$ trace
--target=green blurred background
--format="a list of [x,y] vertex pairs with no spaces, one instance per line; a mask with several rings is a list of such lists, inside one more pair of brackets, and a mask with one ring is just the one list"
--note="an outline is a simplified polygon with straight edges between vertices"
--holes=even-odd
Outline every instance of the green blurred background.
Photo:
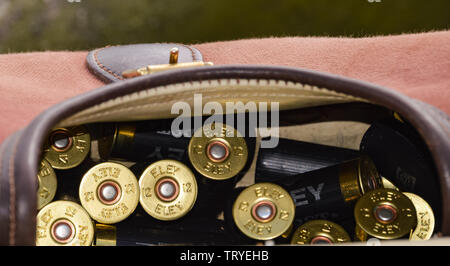
[[363,36],[395,34],[449,29],[450,0],[280,0],[147,0],[0,0],[0,53],[46,50],[87,50],[107,45],[152,42],[178,42],[187,44],[257,37],[282,36]]

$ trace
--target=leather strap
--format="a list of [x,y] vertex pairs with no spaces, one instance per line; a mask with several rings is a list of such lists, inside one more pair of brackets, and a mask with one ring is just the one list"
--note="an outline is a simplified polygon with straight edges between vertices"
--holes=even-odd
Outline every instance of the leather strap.
[[124,80],[122,74],[125,70],[142,68],[148,65],[169,64],[169,53],[172,48],[178,48],[179,52],[178,62],[182,63],[191,62],[202,61],[202,55],[198,50],[192,47],[180,44],[166,43],[159,43],[155,44],[139,44],[116,46],[108,46],[91,51],[87,57],[87,64],[90,71],[101,80],[107,83]]
[[37,165],[30,165],[26,162],[18,158],[20,142],[22,139],[22,131],[19,131],[9,137],[0,147],[0,240],[0,244],[7,245],[27,245],[34,244],[29,240],[33,239],[36,232],[35,223],[36,225],[36,213],[37,203],[36,199],[37,183],[37,178],[28,174],[22,175],[21,171],[27,168],[32,168],[36,169]]

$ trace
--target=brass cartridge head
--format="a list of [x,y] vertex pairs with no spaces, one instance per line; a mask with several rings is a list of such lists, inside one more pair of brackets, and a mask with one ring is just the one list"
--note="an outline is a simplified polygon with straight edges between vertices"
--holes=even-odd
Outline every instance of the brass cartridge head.
[[95,227],[95,246],[116,246],[117,240],[117,230],[116,226],[112,225],[100,224],[96,224]]
[[278,185],[270,183],[257,183],[243,190],[236,199],[233,205],[232,210],[233,218],[236,225],[241,232],[252,239],[263,240],[273,239],[288,231],[294,219],[295,213],[295,206],[291,197],[287,191]]
[[358,199],[367,192],[376,189],[383,188],[383,183],[381,177],[371,159],[363,155],[361,158],[347,162],[339,166],[339,178],[341,189],[342,194],[346,202],[354,201]]
[[352,241],[350,237],[343,227],[333,222],[325,220],[313,220],[305,223],[298,228],[294,233],[291,240],[291,244],[301,245],[305,245],[309,244],[313,245],[322,244],[331,244],[348,242]]
[[[377,189],[368,192],[358,200],[355,206],[354,214],[357,225],[363,232],[370,236],[381,239],[397,239],[411,233],[411,231],[415,228],[417,223],[416,214],[416,210],[413,203],[407,196],[400,192],[393,189]],[[367,239],[367,237],[360,236],[360,240],[365,240],[363,238]]]
[[384,188],[388,188],[393,189],[399,191],[400,191],[391,181],[384,177],[382,177],[382,183]]
[[435,219],[433,211],[429,204],[426,201],[416,194],[404,192],[403,194],[407,196],[411,200],[415,207],[416,211],[417,221],[417,225],[413,232],[412,232],[410,236],[410,240],[420,241],[421,240],[428,240],[432,237],[434,230],[435,223]]
[[57,178],[55,172],[47,160],[43,159],[40,163],[40,167],[37,174],[38,180],[38,191],[37,195],[38,197],[37,206],[38,210],[42,209],[46,205],[52,201],[56,193],[57,187]]
[[229,125],[217,123],[213,123],[204,126],[196,131],[190,141],[188,151],[190,162],[199,173],[206,177],[217,180],[223,180],[231,178],[235,176],[245,167],[248,156],[248,148],[245,140],[239,132]]
[[188,213],[194,206],[197,196],[198,191],[196,178],[190,169],[182,163],[175,160],[160,160],[148,166],[139,179],[139,183],[141,191],[140,196],[140,204],[147,213],[156,219],[166,221],[179,219]]
[[79,189],[79,197],[82,205],[95,221],[106,224],[111,224],[119,222],[125,219],[134,212],[139,201],[139,185],[137,180],[133,173],[126,167],[121,164],[110,162],[104,162],[96,165],[87,171],[81,181]]
[[63,128],[59,128],[52,131],[44,145],[44,157],[51,165],[54,169],[68,169],[76,167],[83,162],[89,153],[90,149],[90,135],[85,127],[81,126],[75,126],[77,127]]
[[79,204],[69,201],[56,201],[47,205],[40,210],[37,216],[37,224],[36,245],[41,246],[52,246],[56,245],[75,246],[87,246],[91,245],[94,237],[94,225],[89,215]]

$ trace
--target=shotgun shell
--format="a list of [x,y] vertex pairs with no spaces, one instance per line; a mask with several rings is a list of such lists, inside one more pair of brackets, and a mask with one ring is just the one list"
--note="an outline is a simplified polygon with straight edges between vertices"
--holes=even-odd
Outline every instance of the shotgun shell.
[[140,204],[148,214],[156,219],[167,221],[179,219],[188,213],[193,207],[197,198],[197,191],[198,191],[196,179],[191,170],[185,165],[180,162],[173,160],[161,160],[152,164],[145,169],[139,180],[139,185],[141,190],[140,197]]
[[384,188],[388,188],[393,189],[399,191],[400,191],[391,181],[384,177],[382,177],[382,183]]
[[[378,169],[381,175],[386,177],[398,187],[400,191],[407,191],[421,196],[432,207],[436,217],[441,217],[443,213],[442,199],[440,193],[435,193],[441,189],[438,175],[435,168],[434,161],[422,137],[410,123],[404,121],[398,117],[391,119],[386,119],[373,123],[364,134],[360,146],[360,150],[372,158]],[[436,226],[440,228],[441,219],[436,219]]]
[[417,240],[415,241],[423,240],[427,240],[431,238],[433,234],[435,223],[435,219],[433,211],[428,203],[423,199],[416,194],[404,192],[403,194],[407,196],[411,200],[415,207],[417,215],[417,225],[416,227],[410,236],[410,240]]
[[51,132],[44,146],[44,157],[51,165],[54,169],[69,169],[77,166],[88,156],[90,149],[90,135],[85,127],[81,126],[75,126],[77,127],[63,128],[58,128]]
[[294,233],[291,240],[291,244],[304,245],[309,244],[313,245],[322,244],[331,244],[349,242],[351,241],[350,237],[343,227],[333,222],[326,220],[312,220],[300,226]]
[[370,236],[381,239],[397,239],[411,233],[416,227],[417,222],[416,215],[416,210],[411,200],[404,194],[394,189],[377,189],[367,193],[359,199],[355,206],[354,214],[357,225],[357,230],[356,235],[361,241],[365,241]]
[[38,193],[37,209],[39,210],[52,201],[56,193],[57,185],[57,178],[55,172],[47,160],[43,159],[40,163],[40,166],[37,177],[38,177]]
[[189,143],[188,150],[189,159],[194,168],[201,174],[209,178],[217,180],[223,180],[231,178],[235,176],[243,169],[246,164],[248,156],[248,148],[245,140],[237,130],[229,125],[217,123],[208,124],[197,130],[194,134]]
[[295,206],[293,201],[288,192],[281,187],[271,183],[257,183],[243,190],[236,199],[233,205],[232,213],[235,224],[241,232],[252,239],[261,240],[266,240],[273,239],[280,236],[288,230],[292,224],[295,214]]
[[358,198],[368,191],[378,188],[382,188],[381,178],[369,158],[362,157],[344,163],[288,177],[280,178],[276,183],[280,185],[290,193],[296,207],[295,228],[310,220],[329,220],[335,222],[339,222],[350,219],[353,220],[354,204]]
[[111,224],[119,222],[127,218],[136,208],[139,201],[139,186],[135,175],[126,167],[120,164],[111,162],[106,162],[98,164],[87,171],[81,181],[79,189],[79,197],[82,205],[91,216],[95,220],[100,223]]
[[116,226],[103,224],[96,224],[95,227],[95,246],[116,246],[117,242],[117,231]]
[[[145,121],[129,123],[117,123],[112,126],[105,126],[103,134],[99,141],[99,155],[104,161],[113,158],[119,160],[126,160],[136,162],[152,162],[164,159],[171,159],[188,163],[188,158],[187,151],[190,138],[182,135],[182,132],[173,132],[171,129],[171,120],[165,120],[161,121]],[[181,137],[176,137],[179,133]]]
[[354,150],[329,146],[283,138],[279,138],[278,144],[276,148],[270,149],[259,147],[255,171],[255,183],[262,182],[276,182],[282,178],[295,176],[301,174],[333,166],[339,165],[348,161],[356,159],[360,157],[360,153]]
[[90,246],[94,237],[94,225],[89,215],[79,204],[69,201],[56,201],[47,205],[40,210],[37,216],[37,224],[36,245],[41,246],[66,245],[67,246]]
[[370,158],[366,156],[363,156],[357,160],[353,160],[347,163],[344,163],[339,166],[339,181],[341,189],[342,195],[346,202],[353,201],[359,198],[366,193],[375,189],[383,188],[382,180],[374,164]]

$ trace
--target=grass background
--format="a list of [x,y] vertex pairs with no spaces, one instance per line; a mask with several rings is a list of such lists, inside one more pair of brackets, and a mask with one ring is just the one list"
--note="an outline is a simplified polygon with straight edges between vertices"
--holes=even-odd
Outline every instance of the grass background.
[[282,36],[351,36],[355,37],[406,33],[448,29],[450,18],[450,0],[263,0],[92,0],[0,0],[0,53],[48,50],[87,50],[107,45],[136,43],[169,42],[178,42],[187,44],[258,37]]

